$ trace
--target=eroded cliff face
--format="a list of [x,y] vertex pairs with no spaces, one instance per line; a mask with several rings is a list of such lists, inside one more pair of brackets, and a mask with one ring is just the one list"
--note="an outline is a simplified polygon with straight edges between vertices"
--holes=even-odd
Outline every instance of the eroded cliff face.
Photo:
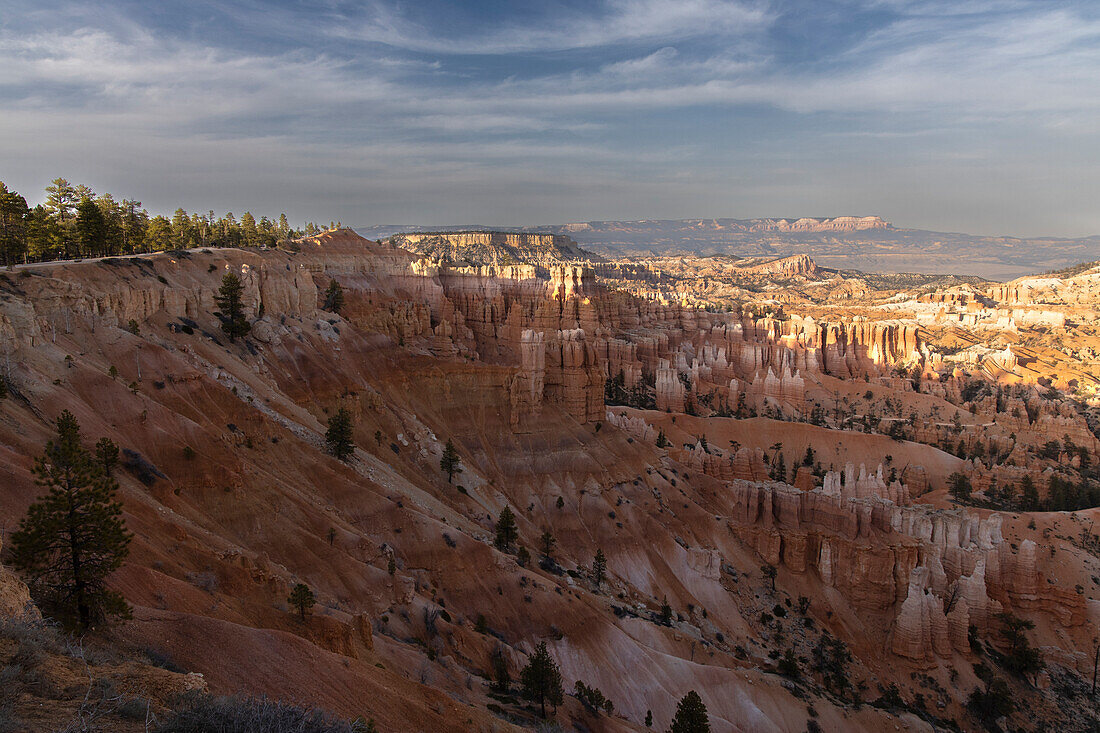
[[526,263],[545,268],[552,267],[561,263],[585,259],[600,259],[594,255],[585,252],[570,238],[563,235],[485,231],[398,234],[390,238],[391,243],[429,260],[499,266],[514,263]]
[[[640,730],[647,709],[663,729],[686,690],[700,690],[716,730],[805,730],[807,714],[772,668],[782,646],[808,659],[823,630],[846,642],[856,658],[849,675],[871,688],[896,682],[914,695],[913,666],[945,682],[954,666],[973,684],[962,628],[988,628],[990,614],[1006,608],[1039,619],[1038,640],[1075,661],[1097,612],[1043,556],[1017,519],[1006,533],[996,516],[919,506],[919,494],[963,462],[924,445],[774,420],[689,416],[688,408],[736,410],[740,401],[808,410],[806,394],[840,387],[854,375],[875,377],[922,358],[919,335],[903,325],[752,318],[648,301],[606,290],[584,265],[453,267],[340,232],[303,242],[299,253],[218,251],[31,268],[0,279],[1,366],[14,391],[0,403],[1,515],[9,527],[38,493],[29,470],[61,409],[73,410],[90,440],[108,436],[138,456],[119,477],[135,552],[113,581],[135,606],[135,618],[119,631],[133,642],[161,647],[183,666],[203,672],[214,691],[248,690],[307,699],[349,715],[370,714],[383,729],[506,730],[511,726],[490,712],[486,677],[501,657],[514,677],[538,641],[548,641],[569,689],[577,679],[604,690],[620,717],[592,720],[571,697],[559,715],[609,730]],[[812,702],[824,729],[880,730],[887,724],[922,730],[923,723],[823,696]],[[240,274],[254,334],[231,345],[218,329],[213,298],[223,272]],[[494,522],[504,505],[514,509],[523,546],[534,549],[547,529],[557,538],[546,568],[524,567],[492,546]],[[347,465],[323,454],[326,417],[341,406],[353,413],[357,451]],[[621,374],[624,388],[653,383],[657,410],[605,405],[606,384]],[[295,582],[307,582],[318,595],[319,609],[305,625],[285,611],[286,596]],[[817,458],[775,482],[778,439],[795,461],[812,445]],[[333,278],[345,288],[342,314],[321,311],[319,294]],[[448,438],[461,454],[463,471],[449,484],[438,463]],[[761,621],[763,611],[792,607],[800,595],[809,601],[803,620]],[[597,549],[608,557],[608,577],[596,588],[587,572]],[[762,562],[779,568],[774,590],[760,573]],[[1088,577],[1083,560],[1067,559],[1073,573]],[[659,617],[665,602],[675,611],[667,625]],[[1059,560],[1078,557],[1060,545]]]

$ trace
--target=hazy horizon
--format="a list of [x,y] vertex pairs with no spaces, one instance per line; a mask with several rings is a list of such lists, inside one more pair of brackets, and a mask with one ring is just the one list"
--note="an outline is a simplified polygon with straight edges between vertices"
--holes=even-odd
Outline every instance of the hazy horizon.
[[614,220],[878,215],[899,227],[992,236],[1079,237],[1100,234],[1099,190],[1100,8],[1088,2],[839,0],[832,2],[733,0],[549,2],[525,9],[501,2],[195,3],[182,7],[47,0],[36,5],[0,0],[0,59],[7,71],[0,90],[0,178],[34,202],[55,176],[141,201],[151,210],[286,212],[292,221],[397,222],[490,222],[495,227]]

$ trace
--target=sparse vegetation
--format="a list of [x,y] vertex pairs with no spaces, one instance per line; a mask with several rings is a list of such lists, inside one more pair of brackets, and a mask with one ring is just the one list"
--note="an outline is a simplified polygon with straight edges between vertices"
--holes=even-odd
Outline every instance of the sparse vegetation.
[[996,721],[1002,717],[1011,714],[1015,708],[1011,692],[1003,679],[994,677],[986,686],[985,690],[975,689],[967,700],[968,707],[977,719],[991,731],[999,731]]
[[574,695],[589,711],[598,713],[604,712],[610,715],[614,710],[614,706],[611,700],[607,698],[598,688],[588,686],[580,680],[576,680],[574,688]]
[[330,418],[325,436],[326,447],[329,454],[342,461],[348,461],[354,453],[355,447],[353,440],[353,429],[351,413],[341,406]]
[[204,694],[193,694],[185,702],[181,709],[173,713],[156,729],[156,733],[196,733],[262,731],[266,733],[367,733],[373,726],[369,723],[345,721],[325,711],[265,698],[217,697]]

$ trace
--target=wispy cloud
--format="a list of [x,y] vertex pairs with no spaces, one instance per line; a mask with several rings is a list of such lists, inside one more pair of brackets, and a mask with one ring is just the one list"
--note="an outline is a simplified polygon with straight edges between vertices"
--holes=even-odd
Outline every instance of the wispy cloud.
[[770,17],[761,3],[726,0],[611,0],[604,5],[592,4],[584,10],[564,9],[535,23],[516,24],[506,19],[486,18],[482,30],[460,37],[440,34],[402,14],[402,8],[379,2],[369,3],[365,19],[342,19],[328,28],[332,34],[385,44],[406,50],[437,54],[479,55],[524,53],[596,48],[657,40],[668,42],[717,34],[746,36],[764,25]]

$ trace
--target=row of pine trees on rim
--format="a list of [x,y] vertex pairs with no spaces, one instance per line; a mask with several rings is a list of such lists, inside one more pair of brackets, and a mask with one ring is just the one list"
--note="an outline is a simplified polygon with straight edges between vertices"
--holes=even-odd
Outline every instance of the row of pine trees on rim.
[[0,264],[122,255],[198,247],[274,246],[282,241],[319,233],[322,229],[310,222],[302,229],[291,227],[284,213],[273,219],[246,212],[238,219],[231,212],[219,217],[212,210],[204,213],[190,213],[179,207],[172,216],[152,215],[137,200],[125,198],[119,200],[109,193],[98,195],[87,186],[72,184],[64,178],[57,178],[46,188],[44,202],[30,207],[25,197],[0,182]]

